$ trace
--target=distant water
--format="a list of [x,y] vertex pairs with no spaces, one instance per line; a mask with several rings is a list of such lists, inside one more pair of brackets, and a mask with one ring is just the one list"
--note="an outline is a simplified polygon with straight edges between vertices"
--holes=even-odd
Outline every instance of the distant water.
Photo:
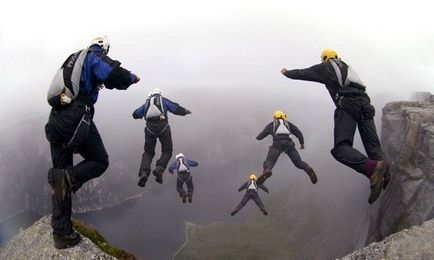
[[[152,195],[145,196],[125,202],[113,208],[82,214],[75,214],[74,217],[92,225],[112,244],[134,254],[142,259],[163,260],[172,259],[172,255],[181,247],[185,240],[185,221],[188,221],[201,224],[205,224],[217,221],[234,222],[240,221],[249,215],[248,213],[256,210],[255,206],[246,207],[245,213],[240,216],[230,218],[229,213],[238,201],[225,200],[213,202],[209,197],[200,197],[196,196],[192,204],[182,204],[173,187],[173,189],[163,191],[159,194],[154,194],[159,191],[152,192]],[[211,198],[219,198],[218,194],[213,194]]]

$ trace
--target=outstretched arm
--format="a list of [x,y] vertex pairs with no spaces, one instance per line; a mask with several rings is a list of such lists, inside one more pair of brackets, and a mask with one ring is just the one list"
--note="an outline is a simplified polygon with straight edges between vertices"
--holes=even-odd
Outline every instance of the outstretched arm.
[[92,71],[97,80],[104,83],[107,89],[111,89],[115,88],[120,90],[124,90],[128,88],[132,84],[136,83],[141,79],[136,75],[120,66],[121,64],[119,61],[113,60],[106,55],[101,53],[89,52],[89,62],[91,62]]
[[132,115],[134,119],[140,119],[144,117],[145,107],[145,105],[143,105],[141,106],[134,111]]
[[267,125],[261,133],[259,133],[259,134],[256,138],[257,140],[261,140],[263,139],[270,134],[272,134],[273,123],[271,123]]
[[246,182],[237,190],[240,192],[245,189],[247,188],[248,182]]
[[179,115],[184,116],[188,114],[191,114],[191,112],[178,104],[179,103],[172,102],[172,101],[168,99],[163,97],[163,102],[167,110],[172,113],[176,115]]
[[187,158],[187,164],[191,167],[195,167],[199,165],[198,162],[192,160],[188,160]]
[[285,76],[292,79],[310,81],[321,83],[325,83],[324,77],[323,77],[325,69],[327,65],[327,63],[321,63],[311,67],[303,69],[298,69],[288,70],[284,67],[281,71],[281,73]]
[[169,169],[169,171],[172,175],[173,173],[176,168],[176,161],[175,161],[170,165]]

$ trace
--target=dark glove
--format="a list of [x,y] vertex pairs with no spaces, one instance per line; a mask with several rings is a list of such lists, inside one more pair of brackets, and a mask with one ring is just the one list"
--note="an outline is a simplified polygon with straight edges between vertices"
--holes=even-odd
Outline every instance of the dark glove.
[[186,109],[185,111],[185,115],[191,114],[191,111],[190,111]]
[[132,73],[131,72],[130,77],[131,83],[134,84],[140,81],[140,78],[136,75]]

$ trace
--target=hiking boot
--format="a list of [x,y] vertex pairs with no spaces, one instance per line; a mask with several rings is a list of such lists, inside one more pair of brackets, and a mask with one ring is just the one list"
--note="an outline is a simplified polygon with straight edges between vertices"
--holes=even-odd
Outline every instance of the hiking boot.
[[155,179],[157,183],[162,184],[163,182],[162,174],[163,174],[164,169],[160,166],[155,166],[157,167],[153,170],[153,174],[155,177]]
[[270,170],[265,170],[263,174],[257,178],[259,179],[256,180],[256,184],[258,185],[262,185],[265,181],[267,179],[272,176],[272,171]]
[[56,201],[60,204],[62,204],[67,194],[71,192],[70,190],[70,186],[68,180],[69,179],[67,175],[69,174],[67,170],[63,169],[50,168],[48,172],[48,181],[52,188],[52,194]]
[[191,203],[192,203],[192,196],[188,196],[188,202]]
[[182,198],[182,202],[185,203],[187,202],[187,197],[185,194]]
[[388,168],[387,162],[383,161],[377,161],[375,169],[370,178],[370,186],[371,190],[370,195],[368,201],[369,204],[371,204],[377,200],[381,193],[383,188],[384,180],[384,175],[386,171]]
[[311,168],[310,168],[306,170],[306,172],[310,179],[313,184],[316,184],[317,182],[317,177],[314,170]]
[[264,215],[268,215],[268,212],[263,208],[260,209]]
[[232,216],[234,216],[239,210],[236,209],[229,214]]
[[73,231],[73,233],[69,235],[61,235],[53,234],[54,244],[55,248],[58,249],[63,249],[75,246],[76,245],[81,241],[81,237],[78,232]]
[[148,179],[148,176],[146,175],[144,175],[140,177],[138,182],[138,186],[143,187],[145,187],[145,185]]

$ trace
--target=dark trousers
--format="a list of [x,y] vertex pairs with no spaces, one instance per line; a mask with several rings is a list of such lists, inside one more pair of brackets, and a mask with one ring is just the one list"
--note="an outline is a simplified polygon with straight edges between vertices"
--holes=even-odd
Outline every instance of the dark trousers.
[[253,200],[260,209],[265,209],[265,207],[256,191],[247,191],[241,201],[236,208],[236,210],[240,210],[246,205],[249,200]]
[[272,170],[279,157],[282,152],[285,152],[291,160],[296,167],[305,171],[311,168],[306,162],[302,161],[300,156],[296,149],[293,141],[289,139],[284,139],[282,140],[277,140],[273,141],[273,145],[270,146],[266,159],[263,164],[264,170]]
[[[384,160],[384,156],[376,130],[375,124],[373,118],[373,114],[366,119],[362,117],[362,112],[348,110],[340,106],[335,110],[334,119],[334,147],[331,152],[335,159],[360,173],[368,175],[366,167],[369,160]],[[366,156],[359,151],[352,147],[356,128],[358,128],[367,156]]]
[[[73,150],[68,150],[63,148],[63,143],[58,142],[50,143],[53,166],[53,168],[63,169],[67,167],[70,171],[72,190],[75,192],[86,182],[101,175],[109,166],[108,156],[99,133],[94,123],[92,121],[87,137],[77,150],[77,152],[85,159],[73,167]],[[72,228],[71,218],[72,210],[71,193],[67,193],[64,202],[60,204],[52,195],[52,220],[51,222],[54,233],[60,235],[67,235],[71,233],[73,229]],[[56,135],[56,132],[51,132],[50,135]]]
[[[187,194],[188,198],[189,197],[192,197],[194,189],[192,177],[190,173],[188,172],[179,172],[178,174],[176,187],[180,197],[182,198],[183,197]],[[187,193],[185,191],[183,187],[184,183],[186,183],[187,187]]]
[[153,158],[155,155],[155,149],[158,138],[160,140],[162,153],[159,160],[156,162],[156,166],[160,166],[165,170],[170,159],[172,157],[173,147],[170,125],[165,124],[150,126],[148,124],[145,130],[145,139],[144,152],[142,156],[141,166],[140,167],[139,176],[146,175],[148,176],[151,170],[151,165]]

